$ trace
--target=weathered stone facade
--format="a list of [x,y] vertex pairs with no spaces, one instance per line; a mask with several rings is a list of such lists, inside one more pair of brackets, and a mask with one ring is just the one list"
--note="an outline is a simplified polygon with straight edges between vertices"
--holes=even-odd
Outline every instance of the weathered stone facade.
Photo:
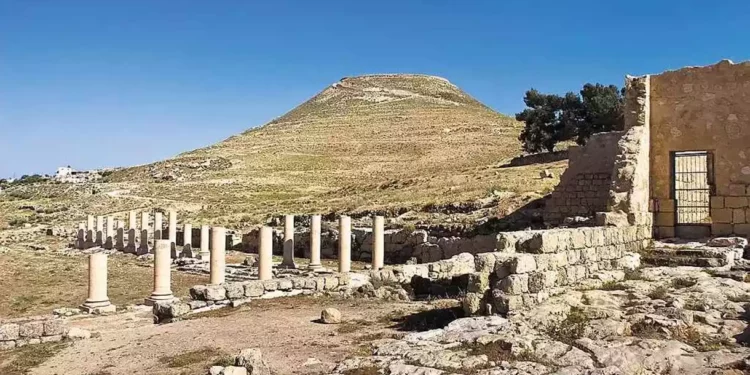
[[610,132],[608,133],[599,133],[592,136],[585,146],[571,146],[568,153],[569,157],[569,165],[565,172],[561,175],[559,184],[552,193],[545,207],[544,218],[545,222],[555,225],[561,223],[565,217],[580,216],[590,217],[606,210],[613,165],[616,157],[617,143],[622,136],[623,132]]
[[636,268],[640,262],[636,252],[648,247],[651,237],[651,227],[647,225],[633,225],[622,227],[606,227],[572,228],[504,233],[498,244],[498,252],[478,254],[476,258],[476,268],[469,278],[468,292],[462,303],[467,314],[488,313],[509,313],[524,306],[530,306],[546,300],[551,296],[565,292],[565,287],[575,286],[591,280],[610,281],[624,278],[623,270]]
[[735,64],[726,60],[717,64],[703,67],[690,67],[650,76],[650,112],[646,113],[651,125],[651,195],[655,211],[655,224],[658,237],[671,237],[680,229],[676,219],[675,210],[679,203],[674,200],[671,153],[683,151],[709,151],[713,158],[710,205],[710,217],[702,224],[710,229],[710,235],[750,235],[750,216],[747,211],[750,207],[750,130],[750,99],[750,62]]

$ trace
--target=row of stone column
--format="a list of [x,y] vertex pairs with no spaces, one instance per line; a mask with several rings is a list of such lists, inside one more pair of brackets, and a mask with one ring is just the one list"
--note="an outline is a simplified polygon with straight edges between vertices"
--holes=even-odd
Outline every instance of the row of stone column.
[[[79,224],[76,247],[82,249],[93,247],[100,247],[140,254],[149,253],[148,240],[150,230],[149,223],[149,212],[141,212],[140,229],[141,233],[139,244],[136,240],[136,232],[139,228],[137,224],[137,215],[136,211],[130,211],[128,219],[128,235],[126,246],[123,223],[112,216],[106,216],[106,231],[104,226],[105,218],[101,216],[88,215],[87,222]],[[177,231],[177,213],[171,210],[168,215],[167,240],[171,243],[176,245]],[[163,231],[163,217],[161,212],[155,212],[154,217],[153,235],[154,241],[165,238]],[[209,226],[203,224],[201,228],[200,247],[201,251],[200,256],[208,257],[209,233]],[[183,224],[185,250],[192,251],[192,224]]]
[[[156,238],[154,249],[154,288],[150,297],[145,300],[147,304],[174,299],[171,289],[171,255],[173,241]],[[107,311],[114,308],[107,297],[107,255],[103,253],[93,253],[89,259],[89,289],[88,298],[82,307],[91,310]],[[210,284],[221,284],[225,282],[226,257],[226,228],[214,227],[211,231],[211,240],[209,257],[210,275]],[[272,228],[265,226],[260,229],[259,246],[258,279],[267,280],[272,278],[272,251],[273,243]],[[339,249],[338,272],[351,272],[351,218],[342,215],[339,219]],[[376,216],[373,221],[372,237],[373,241],[372,268],[376,270],[384,266],[384,217]],[[311,250],[310,269],[321,269],[321,215],[313,215],[311,219]],[[284,256],[282,265],[296,267],[294,260],[294,216],[289,214],[285,217]],[[208,230],[208,226],[203,226],[201,233],[201,249],[208,249]]]

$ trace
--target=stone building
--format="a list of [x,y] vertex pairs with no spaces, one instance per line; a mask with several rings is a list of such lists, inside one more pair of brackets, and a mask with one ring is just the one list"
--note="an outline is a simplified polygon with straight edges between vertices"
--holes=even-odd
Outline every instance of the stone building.
[[[626,78],[626,131],[596,134],[587,145],[571,149],[568,169],[561,178],[561,183],[552,194],[545,213],[545,220],[555,225],[570,215],[599,216],[600,223],[618,221],[616,213],[629,215],[652,212],[654,233],[658,238],[677,237],[691,238],[734,234],[745,236],[750,235],[750,105],[750,62],[735,64],[725,59],[714,66],[690,67],[658,74]],[[633,154],[633,142],[648,145]],[[609,186],[602,186],[601,181],[607,181],[608,173],[612,179]],[[623,179],[632,173],[644,178]],[[602,203],[602,194],[608,194],[606,205]],[[648,163],[632,162],[647,157]]]

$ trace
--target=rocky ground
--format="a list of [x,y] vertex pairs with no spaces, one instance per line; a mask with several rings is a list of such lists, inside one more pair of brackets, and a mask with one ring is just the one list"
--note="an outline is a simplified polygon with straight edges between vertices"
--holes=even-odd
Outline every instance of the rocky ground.
[[486,375],[519,374],[741,374],[750,368],[750,349],[744,346],[748,337],[746,310],[750,295],[750,283],[714,276],[712,272],[690,267],[656,267],[629,274],[625,282],[606,283],[598,289],[570,291],[530,310],[505,318],[498,316],[465,318],[454,320],[442,328],[410,333],[399,339],[384,339],[372,343],[370,356],[361,356],[345,360],[336,369],[335,374],[479,374]]

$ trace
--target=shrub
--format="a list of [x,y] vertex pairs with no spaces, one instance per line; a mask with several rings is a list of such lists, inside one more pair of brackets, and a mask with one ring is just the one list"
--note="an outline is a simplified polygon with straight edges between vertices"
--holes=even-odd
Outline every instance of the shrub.
[[655,288],[648,294],[648,298],[655,299],[663,299],[667,297],[669,293],[669,289],[664,286],[659,286]]
[[581,307],[572,307],[571,308],[565,319],[564,319],[556,325],[548,327],[547,332],[552,338],[558,341],[569,344],[583,336],[585,331],[586,325],[590,320],[590,318]]

